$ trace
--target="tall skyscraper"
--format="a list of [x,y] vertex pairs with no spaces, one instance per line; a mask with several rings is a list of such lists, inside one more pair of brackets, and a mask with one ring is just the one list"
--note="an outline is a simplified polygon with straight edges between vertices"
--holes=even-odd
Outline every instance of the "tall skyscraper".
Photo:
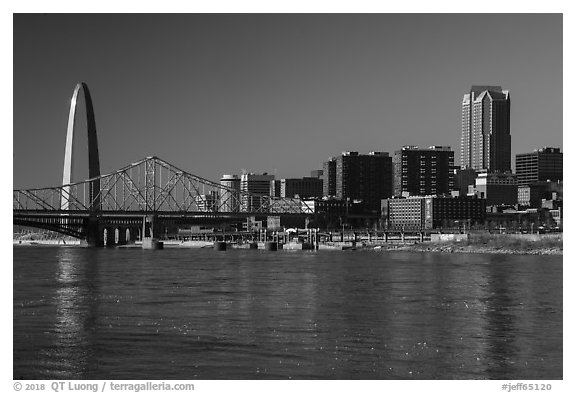
[[454,176],[453,172],[454,158],[454,153],[449,146],[432,146],[428,148],[420,148],[416,146],[405,146],[400,150],[395,152],[393,159],[394,181],[394,195],[399,196],[404,192],[408,192],[411,196],[420,195],[418,196],[449,194],[452,190],[454,186]]
[[490,172],[497,171],[503,172],[511,170],[511,147],[510,124],[510,93],[499,86],[472,86],[470,92],[464,95],[462,106],[461,168],[471,168],[477,171],[486,170]]
[[563,154],[559,148],[545,147],[530,153],[516,154],[516,171],[518,182],[518,186],[526,186],[541,181],[550,181],[555,182],[563,180]]

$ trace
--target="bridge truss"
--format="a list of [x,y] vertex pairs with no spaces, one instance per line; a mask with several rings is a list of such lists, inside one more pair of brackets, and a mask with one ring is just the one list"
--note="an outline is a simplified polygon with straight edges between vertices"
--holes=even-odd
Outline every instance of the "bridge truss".
[[298,198],[285,198],[254,194],[233,189],[186,172],[157,157],[148,157],[116,171],[96,178],[63,186],[13,191],[13,211],[37,211],[70,213],[105,212],[140,212],[145,214],[164,213],[223,213],[272,214],[313,214],[313,207]]

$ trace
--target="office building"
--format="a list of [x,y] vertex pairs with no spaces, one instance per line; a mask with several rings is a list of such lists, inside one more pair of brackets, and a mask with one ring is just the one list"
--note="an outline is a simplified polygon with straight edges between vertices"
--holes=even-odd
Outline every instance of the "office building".
[[366,155],[361,155],[356,152],[343,152],[342,155],[336,158],[336,198],[342,200],[360,200],[366,203],[369,208],[379,212],[381,200],[392,196],[393,189],[392,184],[392,159],[387,152],[371,152]]
[[538,182],[534,182],[528,185],[520,186],[518,188],[518,205],[534,208],[544,207],[542,205],[543,200],[548,201],[562,201],[563,197],[563,181],[558,181],[554,182],[550,181],[542,181]]
[[477,173],[474,169],[469,168],[465,169],[454,169],[454,190],[458,192],[460,196],[464,196],[468,195],[470,186],[474,187],[475,181],[477,177]]
[[515,205],[518,201],[518,189],[516,176],[510,172],[503,173],[499,172],[481,172],[475,180],[475,185],[474,190],[477,197],[482,199],[486,199],[486,206],[499,205]]
[[274,175],[249,173],[241,175],[240,187],[241,193],[241,212],[250,212],[265,211],[271,194],[271,183],[274,179]]
[[458,228],[462,229],[483,224],[486,216],[486,201],[482,199],[462,197],[454,198],[428,196],[426,197],[417,197],[386,199],[382,201],[382,217],[385,229],[403,231],[415,231],[445,228]]
[[472,86],[470,92],[464,95],[462,106],[461,166],[463,168],[471,168],[477,171],[485,170],[489,172],[496,171],[505,172],[511,170],[511,147],[510,124],[510,93],[499,86]]
[[219,210],[218,201],[218,195],[217,191],[212,191],[208,194],[196,195],[196,203],[198,207],[198,211],[203,212],[216,212]]
[[277,179],[279,180],[272,180],[270,183],[270,196],[278,198],[281,197],[281,180]]
[[329,160],[323,163],[322,177],[323,183],[323,196],[328,197],[336,197],[336,159],[330,156]]
[[394,181],[394,195],[399,196],[406,194],[416,196],[449,194],[452,190],[454,186],[454,175],[453,171],[454,161],[454,152],[447,146],[432,146],[428,148],[420,148],[416,146],[405,146],[400,150],[395,152],[393,159]]
[[220,212],[238,212],[240,205],[240,178],[236,175],[232,175],[224,174],[220,180],[220,184],[226,189],[220,189]]
[[323,184],[322,180],[316,177],[302,177],[304,178],[286,179],[280,179],[280,196],[290,198],[297,196],[301,198],[322,198],[323,188]]
[[519,187],[526,186],[537,182],[548,181],[555,182],[563,180],[563,154],[559,148],[549,147],[545,147],[530,153],[516,154],[516,173]]

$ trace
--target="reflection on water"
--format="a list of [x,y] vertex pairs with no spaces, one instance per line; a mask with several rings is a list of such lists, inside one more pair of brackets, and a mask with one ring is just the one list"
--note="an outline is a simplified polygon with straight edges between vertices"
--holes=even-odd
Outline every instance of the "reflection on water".
[[96,271],[97,265],[94,258],[95,254],[88,252],[81,261],[74,248],[58,248],[56,254],[58,266],[55,278],[56,284],[56,293],[54,298],[56,306],[55,322],[53,335],[54,339],[53,344],[46,352],[41,367],[47,369],[53,369],[56,378],[80,378],[87,372],[88,359],[91,354],[91,331],[95,316],[95,286],[97,282]]
[[553,256],[467,255],[355,252],[288,252],[189,250],[167,249],[156,253],[133,249],[15,248],[14,253],[14,378],[71,379],[87,378],[144,379],[289,379],[482,379],[562,379],[562,257]]

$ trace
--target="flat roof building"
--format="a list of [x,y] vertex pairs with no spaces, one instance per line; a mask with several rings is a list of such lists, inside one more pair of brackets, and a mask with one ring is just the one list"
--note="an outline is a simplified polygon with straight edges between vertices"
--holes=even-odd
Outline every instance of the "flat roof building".
[[393,159],[394,185],[394,195],[400,196],[407,192],[410,195],[416,196],[449,194],[453,190],[454,184],[454,175],[453,171],[454,161],[454,153],[449,146],[431,146],[428,148],[420,148],[417,146],[404,146],[401,150],[395,151]]
[[563,180],[563,154],[559,148],[549,147],[546,147],[535,150],[530,153],[522,153],[516,155],[516,173],[518,182],[518,186],[527,186],[534,183],[544,181],[550,181],[555,182]]
[[361,155],[356,152],[343,152],[342,155],[336,158],[336,198],[343,200],[362,200],[371,209],[377,212],[380,210],[380,202],[381,200],[392,196],[392,159],[387,152],[371,152],[366,155]]
[[533,208],[541,208],[543,200],[560,201],[563,199],[563,183],[560,181],[555,182],[549,181],[532,182],[530,185],[518,186],[518,204],[522,206],[527,206]]
[[428,196],[424,197],[417,197],[386,199],[382,201],[382,216],[386,230],[415,231],[445,228],[469,228],[476,225],[483,225],[486,215],[486,201],[482,199],[461,197],[457,198]]
[[301,198],[322,198],[323,189],[322,188],[322,180],[316,177],[302,177],[304,178],[286,179],[280,179],[280,197],[286,197],[291,198],[298,196]]
[[486,206],[499,205],[515,205],[518,201],[518,189],[516,176],[510,172],[500,173],[502,172],[481,172],[475,180],[474,190],[477,197],[482,199],[486,199]]
[[476,177],[477,177],[477,173],[474,169],[470,168],[464,169],[455,169],[454,174],[454,190],[459,192],[460,196],[465,196],[468,194],[469,186],[474,186]]
[[270,198],[271,190],[271,183],[274,179],[274,175],[248,173],[242,175],[240,180],[241,202],[240,210],[243,212],[251,212],[260,211],[264,203]]

